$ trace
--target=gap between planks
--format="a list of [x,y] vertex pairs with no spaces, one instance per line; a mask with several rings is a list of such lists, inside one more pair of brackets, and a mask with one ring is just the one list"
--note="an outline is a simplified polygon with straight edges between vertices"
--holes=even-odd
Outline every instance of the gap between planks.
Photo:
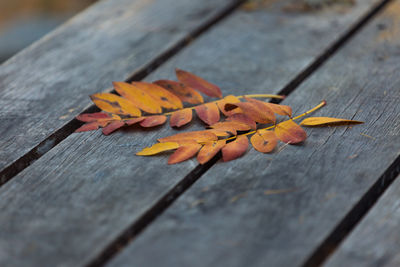
[[[15,176],[33,163],[70,135],[84,124],[73,118],[62,127],[46,138],[31,150],[8,166],[3,169],[0,173],[0,186],[4,185]],[[169,49],[153,59],[139,70],[129,76],[125,81],[128,82],[137,81],[141,80],[160,66],[170,58],[177,54],[182,49],[188,45],[195,39],[214,25],[228,16],[246,0],[235,0],[224,8],[224,9],[208,21],[207,21],[195,29]],[[96,106],[92,105],[79,114],[99,111]],[[116,93],[111,88],[106,91]]]
[[[114,257],[171,205],[174,201],[188,189],[223,156],[219,152],[215,157],[204,165],[199,165],[181,180],[178,184],[162,197],[134,223],[124,231],[112,242],[93,260],[86,267],[104,266],[110,260]],[[325,239],[302,266],[320,266],[339,245],[342,240],[346,237],[379,198],[400,172],[400,157],[398,157],[377,181],[350,212],[344,218],[326,240]],[[292,93],[295,89],[333,55],[383,9],[391,0],[383,0],[372,8],[366,15],[362,17],[308,66],[302,71],[291,81],[277,93],[287,96]],[[273,99],[269,102],[278,104],[283,100],[279,99]],[[144,78],[148,73],[140,78]],[[133,79],[127,81],[133,81]]]

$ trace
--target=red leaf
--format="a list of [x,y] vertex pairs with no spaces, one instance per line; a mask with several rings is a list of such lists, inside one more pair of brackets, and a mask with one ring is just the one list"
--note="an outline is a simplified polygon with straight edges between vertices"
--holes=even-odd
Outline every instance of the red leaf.
[[126,121],[125,120],[126,125],[130,126],[131,125],[135,124],[144,120],[146,118],[144,117],[138,117],[140,118],[136,118],[130,119]]
[[165,115],[154,115],[156,116],[151,116],[147,117],[139,123],[143,127],[152,127],[164,124],[167,118]]
[[242,135],[237,137],[237,139],[225,145],[222,149],[222,157],[224,162],[230,161],[235,159],[243,155],[246,151],[248,147],[249,143],[248,138]]
[[178,110],[172,113],[171,117],[170,118],[170,126],[173,127],[180,127],[188,123],[192,120],[192,110],[188,108],[180,110]]
[[122,121],[114,121],[112,122],[103,128],[102,131],[104,135],[108,135],[118,129],[125,125],[126,124]]
[[214,103],[208,103],[196,107],[195,109],[197,114],[202,121],[209,125],[211,125],[219,121],[220,117],[220,113],[218,108],[216,104]]
[[76,117],[76,119],[77,119],[84,122],[92,122],[97,121],[101,119],[109,119],[112,117],[107,114],[102,112],[99,112],[95,113],[91,113],[81,114]]
[[97,122],[91,122],[87,123],[83,125],[79,128],[75,130],[76,133],[79,132],[89,131],[96,130],[99,128],[99,123]]
[[195,75],[189,72],[178,69],[176,69],[176,73],[178,80],[182,83],[207,95],[212,97],[216,97],[220,98],[223,96],[219,87],[207,81],[202,78]]

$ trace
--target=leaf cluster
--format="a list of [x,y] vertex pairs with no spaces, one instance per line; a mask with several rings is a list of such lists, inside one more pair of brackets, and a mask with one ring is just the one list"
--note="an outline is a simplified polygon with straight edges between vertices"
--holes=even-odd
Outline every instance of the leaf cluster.
[[[284,98],[276,95],[253,95],[237,96],[229,95],[223,98],[219,87],[187,71],[176,69],[176,75],[179,81],[159,80],[152,83],[140,82],[127,83],[123,82],[113,82],[114,88],[119,95],[108,93],[99,93],[91,96],[93,103],[103,111],[87,114],[81,114],[76,118],[86,123],[75,132],[94,130],[101,128],[105,136],[122,127],[138,123],[143,127],[153,127],[165,123],[170,114],[170,127],[180,127],[192,121],[193,109],[199,118],[207,125],[205,130],[179,133],[168,137],[159,138],[157,143],[140,151],[135,155],[148,156],[171,150],[175,150],[168,159],[168,164],[173,164],[181,162],[196,156],[199,163],[203,165],[221,151],[223,161],[233,160],[243,155],[247,150],[250,142],[257,151],[264,153],[270,153],[275,149],[279,141],[288,144],[297,144],[303,142],[307,137],[305,130],[300,126],[326,126],[363,123],[359,121],[326,117],[312,117],[304,119],[299,125],[296,120],[313,112],[325,105],[325,100],[312,109],[296,117],[292,118],[292,107],[285,105],[275,104],[258,100],[253,97],[267,97]],[[200,93],[220,99],[211,102],[205,103]],[[183,102],[196,106],[184,107]],[[226,119],[220,122],[221,112]],[[279,120],[282,115],[286,120]]]

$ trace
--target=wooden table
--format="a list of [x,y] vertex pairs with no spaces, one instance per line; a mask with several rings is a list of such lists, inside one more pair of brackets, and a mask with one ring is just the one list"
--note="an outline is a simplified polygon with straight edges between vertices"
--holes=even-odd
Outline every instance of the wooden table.
[[[320,266],[400,266],[400,180],[396,179],[400,170],[400,1],[358,0],[355,5],[330,5],[318,10],[288,10],[293,1],[263,1],[254,9],[244,9],[237,0],[102,0],[0,66],[0,132],[0,266]],[[175,67],[189,70],[221,86],[223,94],[266,93],[282,93],[289,96],[281,103],[292,105],[296,115],[326,99],[329,104],[318,112],[318,116],[342,117],[365,121],[359,126],[306,129],[309,137],[302,146],[287,146],[278,153],[264,154],[249,149],[244,157],[228,163],[217,162],[218,158],[201,167],[193,160],[170,166],[166,164],[166,155],[149,158],[133,156],[143,147],[153,144],[157,137],[170,135],[177,132],[166,125],[146,132],[137,128],[104,136],[98,131],[72,134],[81,124],[73,118],[80,113],[94,110],[88,95],[102,91],[110,91],[111,82],[173,78]],[[195,121],[189,129],[201,129],[202,125]]]

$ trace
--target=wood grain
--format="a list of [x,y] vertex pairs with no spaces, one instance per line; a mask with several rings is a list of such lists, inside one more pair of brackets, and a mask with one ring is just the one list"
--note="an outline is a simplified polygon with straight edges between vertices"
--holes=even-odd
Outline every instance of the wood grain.
[[377,203],[363,220],[341,245],[339,249],[332,256],[328,261],[325,266],[363,266],[367,267],[378,266],[386,267],[393,266],[400,266],[400,241],[398,232],[400,225],[400,179],[398,176],[394,183],[393,183]]
[[118,0],[114,1],[101,1],[0,66],[0,122],[2,126],[0,130],[0,183],[4,182],[45,153],[75,129],[79,124],[72,119],[91,104],[88,95],[110,88],[112,81],[118,81],[145,74],[165,60],[162,56],[171,52],[176,45],[182,45],[182,40],[187,39],[209,22],[214,20],[235,4],[236,0],[209,0],[201,1],[179,0],[134,0]]
[[[392,33],[399,27],[398,19],[399,1],[395,1],[389,8],[370,23],[286,99],[282,103],[294,106],[294,114],[299,114],[326,99],[329,104],[315,116],[332,116],[365,121],[365,124],[349,127],[307,128],[309,137],[302,146],[281,146],[278,153],[265,155],[250,149],[242,159],[227,163],[217,163],[167,210],[108,265],[113,267],[128,266],[302,266],[319,246],[362,198],[375,183],[385,187],[386,179],[380,179],[393,162],[398,162],[400,151],[400,89],[398,71],[400,36]],[[356,264],[338,262],[340,266],[364,266]]]
[[[137,221],[188,174],[197,176],[196,161],[190,161],[174,166],[166,166],[166,154],[150,158],[133,156],[135,152],[153,143],[157,137],[168,136],[175,132],[166,125],[152,130],[141,130],[137,128],[117,132],[107,137],[95,132],[71,135],[0,189],[0,224],[0,252],[0,266],[12,261],[15,266],[42,266],[44,262],[49,265],[80,266],[90,263],[126,229],[134,230]],[[171,78],[175,66],[189,70],[221,86],[224,93],[240,94],[246,92],[277,92],[319,56],[353,24],[363,15],[368,12],[377,1],[363,1],[343,14],[329,9],[324,12],[293,14],[282,11],[283,1],[278,1],[268,9],[251,12],[239,11],[203,35],[148,78],[149,81],[162,78]],[[225,188],[220,190],[232,190],[234,185],[224,184]],[[201,126],[192,124],[191,130]],[[206,263],[206,258],[199,261]],[[220,208],[219,203],[214,209]]]

